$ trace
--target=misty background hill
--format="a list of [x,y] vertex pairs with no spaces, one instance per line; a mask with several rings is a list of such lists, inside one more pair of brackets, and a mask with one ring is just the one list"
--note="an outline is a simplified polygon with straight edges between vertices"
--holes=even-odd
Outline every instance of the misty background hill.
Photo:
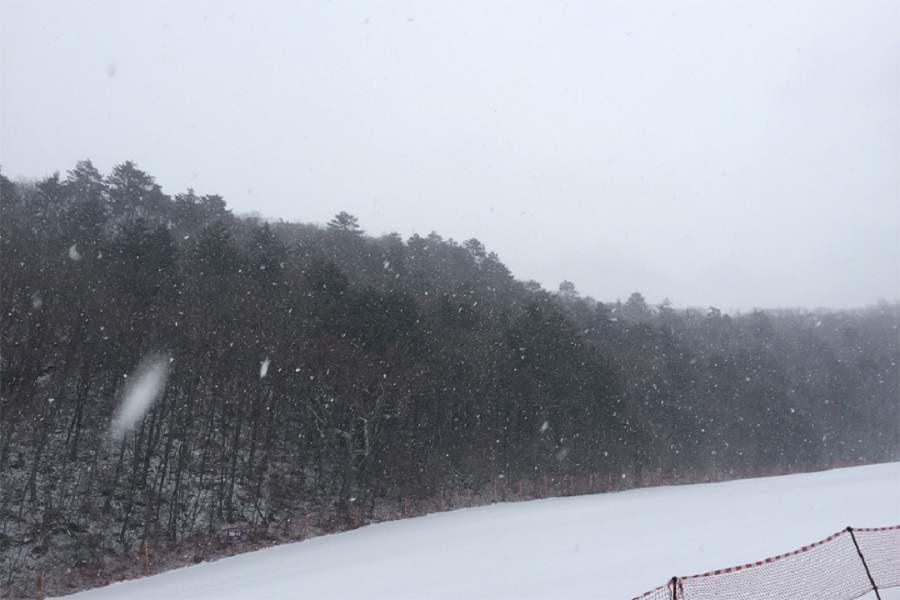
[[[649,305],[638,290],[625,301],[600,301],[578,294],[577,282],[563,281],[556,290],[515,278],[499,257],[474,238],[458,242],[438,234],[368,236],[354,215],[340,211],[325,227],[233,215],[219,195],[165,194],[152,175],[125,161],[103,175],[89,161],[35,182],[0,180],[0,409],[0,547],[4,595],[22,595],[37,573],[99,568],[147,543],[218,539],[224,528],[247,526],[271,541],[283,540],[284,524],[315,512],[322,531],[335,531],[382,518],[386,508],[438,497],[449,504],[478,495],[564,495],[679,482],[697,482],[899,460],[900,305],[883,301],[851,311],[767,310],[728,314],[714,307],[675,309],[669,304]],[[161,357],[169,376],[157,402],[132,430],[113,436],[110,423],[136,369],[147,356]]]

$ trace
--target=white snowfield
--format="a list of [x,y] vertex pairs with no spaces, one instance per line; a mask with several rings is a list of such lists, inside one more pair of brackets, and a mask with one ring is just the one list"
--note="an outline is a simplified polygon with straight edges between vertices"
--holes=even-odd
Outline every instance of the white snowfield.
[[[673,575],[684,576],[747,563],[786,552],[822,539],[848,526],[859,528],[900,525],[900,462],[807,474],[723,483],[646,489],[607,494],[494,505],[381,524],[228,558],[69,596],[82,600],[162,599],[385,598],[607,598],[630,599],[667,582]],[[899,597],[897,587],[881,595],[883,599]]]

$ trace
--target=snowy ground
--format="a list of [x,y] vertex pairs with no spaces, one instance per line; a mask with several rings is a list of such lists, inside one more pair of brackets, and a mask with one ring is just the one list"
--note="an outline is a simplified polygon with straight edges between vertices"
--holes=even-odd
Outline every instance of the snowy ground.
[[[663,584],[673,575],[683,576],[741,564],[790,551],[850,526],[861,528],[900,524],[900,462],[810,474],[713,484],[646,489],[610,494],[494,505],[381,524],[203,564],[68,596],[82,600],[126,599],[343,598],[630,598]],[[900,598],[896,587],[882,598]]]

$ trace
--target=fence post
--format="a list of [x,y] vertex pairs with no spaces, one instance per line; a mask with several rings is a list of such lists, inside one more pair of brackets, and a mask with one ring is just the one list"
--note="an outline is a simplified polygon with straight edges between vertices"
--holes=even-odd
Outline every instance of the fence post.
[[852,527],[848,526],[846,529],[850,534],[853,542],[864,568],[877,599],[881,600],[879,592],[865,559],[856,539]]
[[145,576],[149,576],[150,574],[149,554],[146,540],[143,545],[144,562],[145,570]]
[[678,576],[673,576],[670,581],[669,584],[671,587],[672,596],[671,597],[672,600],[677,600]]
[[40,571],[39,578],[39,582],[40,600],[44,600],[45,598],[44,573]]

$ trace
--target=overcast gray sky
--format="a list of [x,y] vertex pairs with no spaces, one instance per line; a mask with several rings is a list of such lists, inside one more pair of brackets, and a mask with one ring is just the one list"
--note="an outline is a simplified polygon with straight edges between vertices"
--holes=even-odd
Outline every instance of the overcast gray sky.
[[0,2],[0,162],[4,175],[13,179],[43,177],[88,157],[106,175],[115,164],[132,159],[169,192],[220,193],[233,211],[321,224],[345,209],[371,234],[435,232],[458,241],[477,237],[521,279],[536,279],[551,291],[570,279],[581,293],[608,302],[640,290],[651,304],[670,298],[674,305],[748,310],[754,307],[855,307],[900,297],[900,3],[895,1],[605,2],[18,2]]

